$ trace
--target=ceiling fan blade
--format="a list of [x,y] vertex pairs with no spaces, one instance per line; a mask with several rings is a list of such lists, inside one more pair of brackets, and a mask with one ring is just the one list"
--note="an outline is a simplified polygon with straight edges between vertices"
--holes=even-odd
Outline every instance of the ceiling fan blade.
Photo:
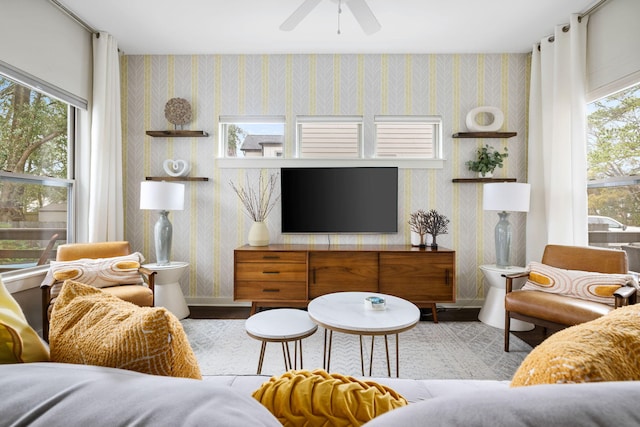
[[364,0],[347,0],[343,3],[347,5],[362,28],[366,35],[370,35],[380,30],[382,25],[380,24],[371,10]]
[[321,0],[306,0],[279,26],[280,30],[285,31],[291,31],[319,4]]

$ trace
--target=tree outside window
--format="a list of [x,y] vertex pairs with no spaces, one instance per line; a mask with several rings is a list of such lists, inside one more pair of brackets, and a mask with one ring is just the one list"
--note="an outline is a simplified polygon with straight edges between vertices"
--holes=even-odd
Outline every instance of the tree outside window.
[[[53,234],[57,233],[61,239],[66,238],[68,204],[71,185],[68,176],[69,140],[68,136],[69,106],[65,103],[0,75],[0,167],[2,174],[0,184],[0,271],[29,266],[42,255],[42,251]],[[34,232],[26,230],[39,229]]]
[[[625,235],[612,235],[609,246],[619,246],[624,243],[640,240],[635,233],[640,225],[640,84],[638,84],[598,100],[588,105],[588,124],[587,147],[588,169],[588,198],[590,221],[590,231],[610,232],[617,231],[626,231]],[[624,230],[619,226],[615,230],[606,227],[598,229],[596,223],[605,221],[594,216],[610,218],[624,225]],[[590,239],[594,236],[590,232]]]

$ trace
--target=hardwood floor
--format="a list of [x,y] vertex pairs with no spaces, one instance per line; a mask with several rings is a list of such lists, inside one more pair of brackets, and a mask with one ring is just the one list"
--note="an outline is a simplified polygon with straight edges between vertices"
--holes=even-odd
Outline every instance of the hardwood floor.
[[[250,307],[200,306],[190,306],[190,318],[199,319],[245,319],[249,317]],[[438,321],[446,322],[461,321],[478,321],[478,316],[479,308],[471,308],[451,309],[439,308],[437,313],[438,317]],[[542,342],[547,336],[542,328],[536,326],[532,331],[520,332],[514,332],[512,333],[533,347]],[[432,316],[430,309],[422,309],[421,321],[432,321]]]

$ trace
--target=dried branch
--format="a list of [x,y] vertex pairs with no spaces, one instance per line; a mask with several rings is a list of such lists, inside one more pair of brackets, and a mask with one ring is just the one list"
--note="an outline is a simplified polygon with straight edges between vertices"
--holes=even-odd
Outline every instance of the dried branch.
[[420,235],[424,235],[427,231],[426,212],[423,210],[419,210],[410,214],[410,219],[408,222],[412,231]]
[[[264,178],[263,174],[259,174],[259,178],[257,191],[249,185],[242,187],[237,186],[230,180],[230,184],[233,189],[240,199],[247,213],[254,221],[261,222],[265,220],[277,202],[280,196],[274,196],[274,194],[277,183],[278,174],[271,174],[268,179]],[[249,182],[248,174],[245,181]]]
[[426,215],[426,232],[430,234],[435,237],[440,234],[446,234],[448,230],[449,219],[446,218],[446,216],[440,214],[435,210],[431,209]]

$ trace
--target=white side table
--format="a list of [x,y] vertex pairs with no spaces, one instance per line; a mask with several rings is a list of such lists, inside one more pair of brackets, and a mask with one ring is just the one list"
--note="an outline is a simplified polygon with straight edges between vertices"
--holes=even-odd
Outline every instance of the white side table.
[[180,286],[179,280],[190,264],[186,262],[178,262],[174,261],[166,265],[159,265],[156,263],[142,265],[143,267],[156,272],[154,283],[154,305],[164,307],[171,311],[179,320],[188,317],[190,313]]
[[[481,322],[497,328],[504,329],[505,309],[504,301],[506,293],[506,278],[502,277],[503,274],[517,274],[526,271],[526,267],[512,266],[505,268],[500,268],[494,265],[481,265],[479,268],[483,271],[485,288],[489,291],[486,293],[485,300],[478,317]],[[510,325],[510,331],[528,331],[533,329],[535,325],[512,318]],[[525,279],[514,279],[514,289],[518,289],[524,284]]]
[[[267,342],[280,342],[282,346],[285,370],[297,369],[298,359],[300,362],[300,369],[303,369],[302,342],[303,339],[314,334],[317,330],[317,326],[309,317],[306,311],[295,309],[288,309],[274,309],[263,311],[253,315],[246,320],[245,324],[245,328],[248,335],[262,342],[257,371],[257,375],[261,374],[266,346]],[[294,362],[292,365],[288,342],[294,341]]]

